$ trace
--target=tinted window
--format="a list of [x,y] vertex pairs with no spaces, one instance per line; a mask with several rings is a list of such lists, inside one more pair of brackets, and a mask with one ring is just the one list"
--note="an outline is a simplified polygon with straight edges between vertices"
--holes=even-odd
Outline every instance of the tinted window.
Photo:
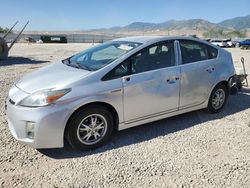
[[116,67],[105,76],[104,76],[102,80],[107,80],[119,78],[127,75],[132,74],[148,71],[163,68],[173,66],[175,65],[175,63],[174,42],[173,41],[169,42],[159,43],[146,48],[145,48],[129,58],[125,61]]
[[173,40],[172,42],[165,42],[156,44],[142,50],[141,51],[130,58],[132,73],[138,73],[147,71],[154,70],[167,67],[174,66],[175,64],[174,44]]
[[155,47],[151,47],[149,50],[149,54],[155,54],[157,47],[158,46],[153,46]]
[[212,59],[217,58],[218,52],[218,50],[217,49],[210,46],[206,46],[208,47],[209,57],[209,59]]
[[209,59],[209,55],[208,46],[204,44],[198,42],[186,40],[182,40],[181,42],[180,40],[180,45],[182,57],[182,63],[185,64],[194,62],[201,61]]
[[130,62],[128,61],[126,61],[120,64],[112,70],[105,76],[104,76],[102,80],[108,80],[113,79],[120,78],[129,74],[130,72]]

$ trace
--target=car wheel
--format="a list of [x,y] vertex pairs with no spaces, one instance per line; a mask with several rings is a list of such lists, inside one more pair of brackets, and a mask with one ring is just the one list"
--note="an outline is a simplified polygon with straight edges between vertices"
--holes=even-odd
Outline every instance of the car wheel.
[[237,82],[236,84],[236,88],[237,87],[239,91],[242,90],[242,86],[243,87],[241,82]]
[[71,117],[67,125],[65,135],[67,141],[71,147],[71,148],[76,149],[87,150],[96,148],[104,144],[111,136],[114,127],[112,115],[107,108],[97,105],[90,105],[80,110]]
[[217,113],[221,111],[225,105],[227,101],[228,95],[228,90],[226,86],[222,84],[218,84],[213,90],[211,94],[209,99],[208,106],[207,108],[210,113]]

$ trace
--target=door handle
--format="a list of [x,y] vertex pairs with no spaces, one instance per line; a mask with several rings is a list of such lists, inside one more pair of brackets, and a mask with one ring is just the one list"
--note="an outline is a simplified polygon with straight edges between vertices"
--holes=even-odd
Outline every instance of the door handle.
[[172,84],[176,82],[175,81],[174,79],[168,79],[166,80],[168,84]]
[[166,81],[167,83],[172,84],[179,80],[180,78],[178,76],[174,76],[176,77],[168,78]]

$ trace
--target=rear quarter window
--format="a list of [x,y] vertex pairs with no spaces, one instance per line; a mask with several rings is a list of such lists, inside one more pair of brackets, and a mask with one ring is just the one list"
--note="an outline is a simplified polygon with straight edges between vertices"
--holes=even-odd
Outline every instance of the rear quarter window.
[[218,54],[218,50],[216,48],[209,46],[208,45],[209,59],[213,59],[217,58]]

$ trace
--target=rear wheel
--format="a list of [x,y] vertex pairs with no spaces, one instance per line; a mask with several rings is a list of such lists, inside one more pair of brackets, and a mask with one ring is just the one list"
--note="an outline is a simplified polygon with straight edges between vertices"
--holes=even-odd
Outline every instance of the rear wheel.
[[222,84],[218,84],[213,90],[211,94],[209,99],[208,106],[207,108],[210,113],[217,113],[221,111],[225,105],[227,101],[228,95],[228,90],[226,86]]
[[65,134],[67,140],[70,146],[75,149],[80,149],[84,150],[93,149],[98,147],[104,144],[111,136],[114,127],[113,122],[112,114],[108,111],[108,109],[102,106],[96,105],[92,105],[84,108],[79,111],[72,116],[69,121],[67,125],[67,128]]

